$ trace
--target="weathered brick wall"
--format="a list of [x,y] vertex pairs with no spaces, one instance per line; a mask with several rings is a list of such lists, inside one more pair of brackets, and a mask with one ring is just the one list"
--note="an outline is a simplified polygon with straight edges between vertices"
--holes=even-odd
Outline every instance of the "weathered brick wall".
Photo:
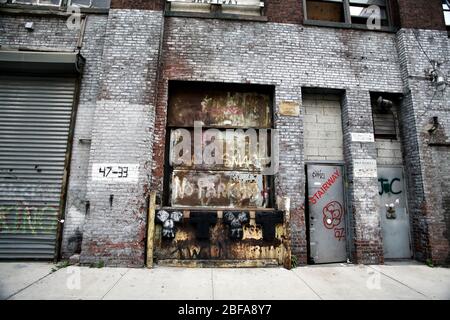
[[343,100],[344,157],[346,164],[348,184],[347,192],[348,192],[347,198],[350,206],[350,227],[349,234],[351,242],[352,255],[357,262],[376,264],[384,261],[381,233],[380,217],[378,213],[379,203],[378,182],[376,177],[355,178],[353,173],[355,160],[376,159],[376,146],[374,142],[366,142],[364,143],[352,141],[350,134],[351,132],[362,133],[373,133],[373,123],[370,98],[370,92],[363,89],[356,88],[347,90]]
[[[298,26],[293,24],[249,23],[181,18],[166,18],[162,61],[163,65],[156,116],[153,182],[154,188],[161,194],[162,188],[165,124],[168,80],[173,79],[245,83],[268,84],[276,86],[276,126],[280,131],[280,173],[276,176],[277,194],[289,196],[291,200],[292,228],[292,248],[301,263],[306,263],[306,233],[304,211],[305,192],[304,167],[303,115],[295,117],[282,116],[278,112],[280,101],[293,101],[301,104],[302,96],[301,87],[313,87],[343,89],[351,93],[346,106],[349,117],[343,121],[344,132],[373,132],[369,90],[385,92],[402,92],[402,85],[395,44],[394,34],[385,33]],[[353,190],[355,226],[363,228],[357,234],[355,255],[359,262],[382,262],[382,252],[377,205],[378,197],[377,178],[355,182]],[[349,159],[364,157],[376,157],[375,142],[364,148],[359,144],[353,144],[346,153]]]
[[[86,210],[86,186],[90,147],[89,143],[80,143],[80,139],[90,139],[91,135],[93,113],[97,96],[99,80],[101,72],[101,64],[103,48],[103,40],[106,28],[107,16],[98,14],[88,14],[87,22],[81,50],[81,54],[86,58],[86,62],[81,81],[78,107],[73,140],[70,168],[71,170],[68,182],[65,216],[61,252],[63,257],[67,257],[74,253],[79,252],[81,248],[81,243]],[[7,15],[3,14],[0,20],[0,29],[6,32],[0,32],[0,43],[3,48],[9,47],[13,49],[26,48],[36,50],[75,51],[80,34],[78,30],[69,30],[66,25],[67,17],[47,15],[25,15],[13,14]],[[34,22],[34,31],[30,32],[25,29],[24,24],[28,21]]]
[[130,9],[151,10],[163,10],[164,6],[165,0],[111,0],[111,8],[114,9]]
[[[78,30],[69,30],[66,25],[67,17],[53,16],[44,15],[8,14],[2,12],[0,20],[0,43],[3,49],[9,47],[16,49],[20,47],[26,47],[32,49],[41,50],[45,49],[47,50],[52,49],[56,51],[74,51],[76,48],[76,44],[79,34]],[[34,30],[31,32],[24,28],[26,22],[34,22]]]
[[[82,246],[81,263],[89,263],[103,261],[109,265],[132,266],[140,266],[144,264],[148,186],[150,178],[152,141],[152,132],[154,121],[154,102],[162,20],[162,13],[157,11],[119,9],[109,11],[103,55],[103,67],[100,92],[98,98],[94,115],[90,159],[89,179],[87,185],[87,198],[90,202],[90,212],[86,220]],[[92,166],[97,163],[139,164],[139,177],[137,183],[111,182],[107,183],[92,180]]]
[[81,82],[76,123],[72,147],[72,157],[70,167],[70,174],[67,193],[65,221],[62,241],[61,252],[63,259],[75,253],[80,253],[82,237],[86,213],[89,209],[88,200],[86,197],[86,188],[88,176],[88,168],[90,153],[90,143],[93,122],[92,121],[99,89],[100,76],[102,71],[102,57],[107,17],[106,15],[89,15],[86,22],[86,29],[82,47],[81,53],[86,59],[86,63]]
[[420,0],[412,2],[409,0],[397,0],[400,20],[402,28],[428,29],[437,30],[445,30],[445,26],[441,0]]
[[265,11],[269,21],[271,22],[284,23],[288,23],[301,24],[303,21],[303,0],[265,0]]
[[[448,263],[448,256],[450,251],[449,238],[449,220],[448,209],[449,189],[445,189],[446,183],[442,177],[448,176],[448,164],[444,162],[450,147],[437,147],[428,145],[434,142],[448,143],[450,131],[450,93],[448,89],[442,93],[435,93],[435,89],[430,80],[425,78],[424,69],[431,67],[427,57],[438,62],[445,62],[450,53],[447,33],[443,31],[402,29],[397,35],[397,42],[404,85],[404,97],[400,113],[403,144],[403,152],[408,180],[408,194],[412,223],[412,233],[416,258],[423,261],[429,259],[435,263]],[[433,116],[438,116],[440,127],[433,135],[427,131]],[[450,66],[446,63],[442,65],[441,70],[448,75]],[[426,54],[420,49],[419,41]]]

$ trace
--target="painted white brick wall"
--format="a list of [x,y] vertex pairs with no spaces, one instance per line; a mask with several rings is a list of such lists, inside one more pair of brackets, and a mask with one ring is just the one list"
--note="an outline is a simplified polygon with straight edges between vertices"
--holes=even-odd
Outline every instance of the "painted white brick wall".
[[327,95],[305,94],[303,97],[304,119],[305,131],[304,130],[305,148],[305,161],[340,161],[344,160],[341,112],[340,97],[333,95]]

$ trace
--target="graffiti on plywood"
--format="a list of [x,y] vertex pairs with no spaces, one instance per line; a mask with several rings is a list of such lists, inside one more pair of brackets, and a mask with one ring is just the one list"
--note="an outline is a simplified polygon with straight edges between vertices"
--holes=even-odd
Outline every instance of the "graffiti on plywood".
[[171,187],[172,195],[172,206],[181,206],[194,207],[198,206],[207,207],[238,207],[242,208],[247,207],[265,207],[268,203],[268,192],[266,192],[266,177],[258,174],[235,172],[209,171],[203,172],[179,170],[174,170],[172,177],[172,183]]

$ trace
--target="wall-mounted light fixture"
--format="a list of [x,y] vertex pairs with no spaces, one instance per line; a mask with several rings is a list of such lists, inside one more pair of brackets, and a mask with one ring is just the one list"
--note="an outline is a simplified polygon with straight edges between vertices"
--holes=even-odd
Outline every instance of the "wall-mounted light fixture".
[[31,22],[29,21],[25,23],[25,29],[27,29],[29,31],[33,31],[34,29],[34,22]]

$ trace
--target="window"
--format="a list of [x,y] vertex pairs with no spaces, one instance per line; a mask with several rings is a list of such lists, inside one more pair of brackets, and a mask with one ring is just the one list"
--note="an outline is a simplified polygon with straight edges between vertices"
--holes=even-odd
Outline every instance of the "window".
[[165,204],[174,207],[192,208],[196,207],[240,209],[255,208],[273,208],[272,187],[272,176],[265,171],[271,164],[272,108],[273,87],[263,86],[172,81],[169,87],[167,150],[165,177]]
[[379,17],[381,26],[389,26],[388,17],[386,4],[386,0],[349,0],[349,10],[352,24],[367,25],[368,20],[372,16]]
[[445,25],[446,23],[447,30],[450,37],[450,1],[448,0],[442,0],[442,5],[444,13]]
[[60,6],[62,1],[63,0],[13,0],[13,3],[22,4],[44,5],[47,6]]
[[395,113],[396,106],[395,98],[387,94],[380,94],[372,93],[371,96],[374,133],[375,138],[382,139],[389,139],[393,140],[397,139],[397,127]]
[[344,1],[342,0],[321,1],[319,0],[306,0],[307,19],[314,20],[322,21],[341,22],[345,22]]
[[359,27],[371,29],[381,29],[389,27],[388,0],[304,0],[305,10],[305,22],[313,22],[320,25],[337,26]]
[[27,5],[43,6],[58,7],[64,9],[68,6],[78,6],[82,8],[88,8],[109,9],[111,0],[8,0],[4,2],[8,3],[6,4]]
[[110,0],[69,0],[69,4],[72,5],[77,5],[81,7],[92,8],[109,8],[110,6]]
[[263,10],[264,8],[264,1],[258,0],[167,0],[166,13],[172,15],[198,16],[216,18],[229,18],[236,17],[234,18],[257,17],[264,16]]

